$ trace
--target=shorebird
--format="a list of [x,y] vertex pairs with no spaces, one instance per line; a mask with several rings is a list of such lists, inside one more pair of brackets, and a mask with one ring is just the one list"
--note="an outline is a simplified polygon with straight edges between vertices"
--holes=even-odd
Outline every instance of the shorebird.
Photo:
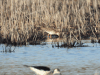
[[54,71],[50,71],[50,68],[45,66],[31,66],[25,65],[23,66],[28,67],[34,72],[38,75],[61,75],[60,70],[58,68],[53,70]]
[[48,37],[49,36],[49,34],[51,39],[51,35],[56,35],[60,36],[60,32],[55,30],[51,28],[49,28],[41,27],[42,30],[48,33]]

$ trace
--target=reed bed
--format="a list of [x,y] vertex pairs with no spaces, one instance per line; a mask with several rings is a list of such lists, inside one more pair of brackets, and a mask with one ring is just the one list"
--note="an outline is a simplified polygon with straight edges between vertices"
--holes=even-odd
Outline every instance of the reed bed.
[[58,30],[61,30],[58,32],[60,32],[63,38],[67,38],[67,40],[72,41],[73,39],[77,40],[86,39],[90,37],[90,36],[94,38],[99,38],[100,27],[99,23],[100,25],[100,0],[0,0],[0,42],[9,43],[22,43],[20,44],[26,43],[30,41],[36,41],[41,40],[44,38],[44,34],[42,30],[39,29],[40,26],[40,29],[42,25],[45,25],[45,27],[53,27]]

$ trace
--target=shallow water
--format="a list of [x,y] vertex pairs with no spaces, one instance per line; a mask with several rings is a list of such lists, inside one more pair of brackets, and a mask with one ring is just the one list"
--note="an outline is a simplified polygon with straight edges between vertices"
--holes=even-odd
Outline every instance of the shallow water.
[[[51,42],[47,42],[47,44],[45,45],[31,45],[19,47],[16,47],[15,52],[10,52],[12,53],[6,52],[0,52],[0,75],[35,75],[29,68],[22,66],[24,65],[28,65],[33,66],[31,65],[39,66],[37,65],[42,66],[47,66],[51,68],[52,71],[55,68],[59,68],[61,70],[62,74],[63,75],[94,75],[95,71],[100,71],[100,45],[97,43],[93,44],[88,42],[87,40],[85,43],[87,45],[89,45],[89,47],[82,47],[66,48],[58,48],[56,47],[52,48]],[[2,51],[3,50],[2,46],[4,47],[5,45],[0,45],[0,51]],[[12,48],[13,50],[13,47]]]

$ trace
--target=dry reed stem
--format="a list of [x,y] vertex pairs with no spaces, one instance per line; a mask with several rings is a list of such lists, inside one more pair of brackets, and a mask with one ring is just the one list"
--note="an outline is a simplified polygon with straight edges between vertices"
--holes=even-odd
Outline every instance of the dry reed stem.
[[87,6],[89,6],[91,2],[91,0],[86,0],[87,4]]
[[[96,37],[96,35],[99,31],[99,28],[97,28],[99,23],[100,15],[99,17],[100,11],[99,13],[100,7],[99,0],[88,0],[84,1],[78,0],[1,0],[0,3],[0,25],[1,31],[0,29],[0,34],[2,34],[2,38],[5,39],[9,38],[13,42],[23,42],[23,41],[27,42],[27,40],[31,38],[34,41],[36,41],[41,33],[41,36],[43,32],[39,31],[41,30],[36,30],[37,28],[38,27],[43,25],[44,23],[45,27],[53,27],[57,29],[59,29],[59,27],[61,32],[62,30],[63,35],[67,37],[68,36],[73,37],[73,35],[76,36],[79,35],[80,39],[82,38],[81,34],[85,36],[88,34],[88,36],[91,36],[91,31]],[[90,8],[90,6],[91,2],[92,4]],[[86,5],[85,3],[87,3],[87,7]],[[71,35],[71,33],[74,34],[72,35]],[[78,37],[75,38],[79,39]],[[92,30],[91,28],[92,25]],[[78,32],[75,32],[76,31]]]

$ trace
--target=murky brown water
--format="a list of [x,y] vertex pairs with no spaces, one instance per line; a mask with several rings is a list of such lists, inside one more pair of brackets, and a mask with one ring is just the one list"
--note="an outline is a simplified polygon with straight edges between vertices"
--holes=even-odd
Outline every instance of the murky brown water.
[[[100,72],[100,46],[97,42],[96,44],[86,43],[91,47],[85,47],[69,48],[70,49],[66,48],[52,48],[52,45],[49,43],[46,44],[48,45],[38,45],[32,46],[32,45],[20,47],[16,47],[15,52],[10,52],[12,53],[7,52],[7,53],[0,52],[0,75],[35,75],[29,68],[22,66],[24,65],[28,65],[33,66],[31,65],[39,66],[37,65],[42,66],[47,66],[51,68],[52,71],[55,68],[59,68],[61,70],[62,74],[63,75],[94,75],[95,71],[96,71]],[[5,46],[3,45],[0,46],[0,51],[3,51],[2,46]]]

